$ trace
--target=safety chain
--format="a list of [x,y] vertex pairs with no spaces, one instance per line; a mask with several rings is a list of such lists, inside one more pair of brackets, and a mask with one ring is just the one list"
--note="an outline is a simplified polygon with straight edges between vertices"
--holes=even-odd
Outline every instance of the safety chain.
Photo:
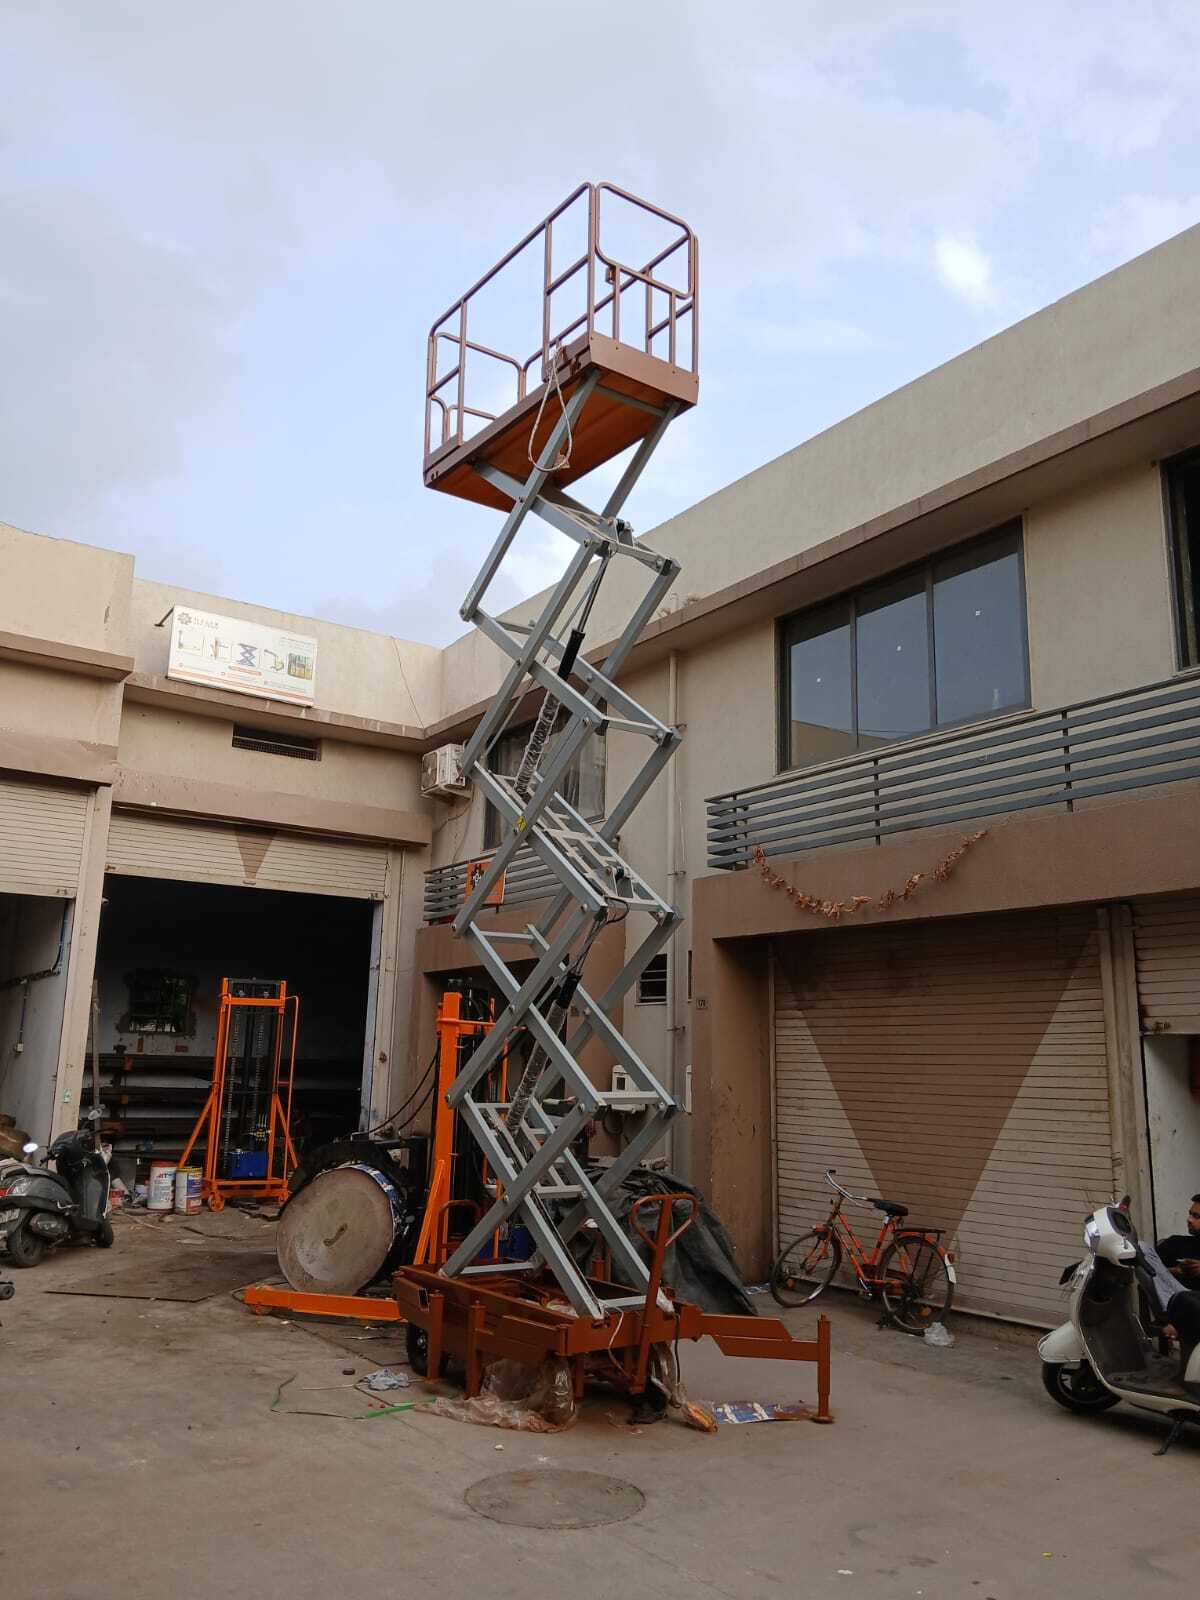
[[871,905],[881,911],[890,910],[897,902],[910,900],[923,885],[932,880],[942,884],[947,881],[969,849],[988,835],[989,829],[982,829],[965,838],[927,873],[919,872],[912,874],[900,889],[890,888],[876,900],[873,896],[857,895],[846,901],[824,899],[805,893],[770,868],[761,846],[753,846],[752,858],[766,884],[785,893],[799,910],[836,922]]

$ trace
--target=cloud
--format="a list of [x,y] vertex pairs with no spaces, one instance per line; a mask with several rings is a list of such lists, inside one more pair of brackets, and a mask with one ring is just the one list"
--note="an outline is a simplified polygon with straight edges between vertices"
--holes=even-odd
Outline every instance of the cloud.
[[[453,503],[428,512],[415,470],[424,332],[433,315],[583,176],[610,177],[690,218],[703,240],[705,410],[670,436],[630,511],[643,528],[760,459],[764,438],[749,404],[771,356],[887,353],[905,275],[926,276],[931,255],[940,280],[970,307],[1009,314],[1021,261],[1002,235],[1008,211],[1063,183],[1063,160],[1113,164],[1159,149],[1196,97],[1200,7],[1096,0],[1084,11],[1013,0],[1004,9],[934,0],[832,7],[815,0],[694,0],[689,6],[614,0],[599,28],[590,12],[549,0],[461,0],[453,68],[444,71],[445,13],[386,0],[214,0],[192,9],[144,0],[6,0],[0,113],[0,518],[143,550],[164,578],[205,550],[239,589],[296,609],[329,609],[341,619],[437,639],[459,631],[455,610],[475,565],[467,531],[449,565],[428,562],[428,529],[468,529]],[[514,552],[508,588],[541,586],[561,569],[557,540],[539,531]],[[1133,198],[1094,230],[1097,252],[1152,226]],[[906,325],[900,340],[912,364],[951,334]],[[863,383],[897,381],[894,362],[855,362]],[[814,421],[801,393],[785,424],[799,433]],[[1020,224],[1042,244],[1044,213],[1025,209]],[[332,583],[326,526],[342,530]]]
[[[317,597],[311,604],[311,614],[329,621],[441,646],[467,631],[457,611],[477,572],[477,563],[456,552],[437,554],[426,574],[418,580],[408,579],[402,587],[383,597],[364,598],[361,593],[333,591]],[[501,572],[487,595],[486,609],[493,614],[503,613],[532,591],[514,583],[510,574]],[[550,576],[561,576],[561,565]]]
[[1116,266],[1148,250],[1200,222],[1200,193],[1184,198],[1154,193],[1131,193],[1101,210],[1092,225],[1090,236],[1091,252],[1095,260],[1107,267]]
[[748,335],[755,348],[774,354],[853,354],[878,349],[880,345],[879,336],[854,322],[833,317],[800,316],[794,321],[761,321],[750,325]]
[[935,262],[939,274],[945,284],[972,306],[989,307],[995,299],[991,263],[983,251],[971,241],[943,235],[935,243]]
[[1068,136],[1076,139],[1103,160],[1123,159],[1154,148],[1160,140],[1165,124],[1177,105],[1176,97],[1165,94],[1143,95],[1106,93],[1093,89],[1063,110],[1063,126]]
[[0,197],[0,459],[7,515],[66,527],[93,507],[97,498],[119,487],[181,470],[184,432],[191,420],[221,404],[234,363],[227,330],[233,308],[201,261],[131,225],[94,196],[75,188],[55,187],[32,192],[12,187]]

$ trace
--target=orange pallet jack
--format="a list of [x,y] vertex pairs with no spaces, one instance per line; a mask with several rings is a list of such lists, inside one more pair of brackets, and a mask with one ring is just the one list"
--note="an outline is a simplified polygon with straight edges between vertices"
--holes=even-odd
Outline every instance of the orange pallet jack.
[[[288,1177],[299,1162],[290,1133],[300,1002],[283,980],[233,979],[222,978],[211,1090],[178,1164],[185,1167],[192,1150],[202,1139],[205,1147],[201,1197],[214,1212],[222,1209],[229,1198],[263,1198],[283,1202],[289,1197]],[[232,1148],[235,1140],[252,1144],[250,1152]],[[290,1041],[286,1058],[283,1048],[290,1021]]]

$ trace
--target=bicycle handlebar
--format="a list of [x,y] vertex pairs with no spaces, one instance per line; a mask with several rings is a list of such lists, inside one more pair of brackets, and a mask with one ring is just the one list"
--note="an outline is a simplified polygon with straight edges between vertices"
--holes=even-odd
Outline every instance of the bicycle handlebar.
[[845,1198],[863,1204],[870,1204],[870,1197],[854,1195],[837,1182],[835,1176],[837,1169],[832,1168],[826,1170],[825,1177],[827,1183],[839,1194]]

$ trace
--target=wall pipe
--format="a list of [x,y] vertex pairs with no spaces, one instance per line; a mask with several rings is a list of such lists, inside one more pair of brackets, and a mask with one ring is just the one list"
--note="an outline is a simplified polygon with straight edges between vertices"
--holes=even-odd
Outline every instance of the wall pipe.
[[57,954],[53,965],[48,968],[0,981],[0,992],[41,979],[57,976],[61,970],[65,947],[67,924],[72,902],[64,899]]
[[[666,1041],[667,1089],[674,1099],[680,1099],[677,1065],[677,926],[671,933],[667,946],[666,1016],[665,1024]],[[679,753],[666,769],[667,822],[666,827],[666,899],[674,906],[678,900],[678,799],[677,776]],[[677,731],[679,678],[678,652],[673,650],[668,657],[667,726]],[[677,1116],[669,1124],[668,1137],[670,1170],[677,1173],[678,1135],[680,1120]]]

